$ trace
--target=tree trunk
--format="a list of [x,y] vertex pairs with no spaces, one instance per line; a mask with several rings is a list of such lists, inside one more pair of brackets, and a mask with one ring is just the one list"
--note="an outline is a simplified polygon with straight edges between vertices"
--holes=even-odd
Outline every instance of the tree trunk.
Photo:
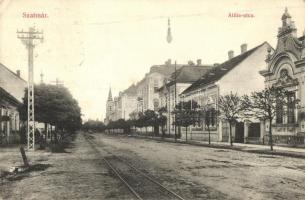
[[272,130],[272,119],[269,119],[269,136],[270,150],[273,151],[273,145]]
[[208,137],[209,146],[211,144],[210,137],[210,126],[208,126],[208,133],[209,139]]
[[58,142],[57,131],[55,131],[54,138],[55,136],[54,140],[55,138],[55,144],[59,143]]
[[185,127],[186,129],[186,142],[187,140],[187,127]]
[[175,133],[174,138],[175,136],[175,143],[177,140],[177,126],[175,124]]
[[45,141],[43,142],[47,143],[48,129],[48,123],[44,123],[45,129],[45,139],[44,137]]
[[229,126],[230,128],[229,133],[230,141],[230,145],[233,146],[232,135],[232,126],[230,121]]

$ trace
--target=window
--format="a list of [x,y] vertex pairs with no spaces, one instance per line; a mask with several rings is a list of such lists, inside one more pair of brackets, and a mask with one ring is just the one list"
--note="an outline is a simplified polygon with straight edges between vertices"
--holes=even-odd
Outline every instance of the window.
[[158,92],[157,91],[159,87],[159,84],[157,79],[155,79],[154,82],[154,92]]
[[159,100],[158,99],[154,99],[153,102],[155,112],[157,109],[158,111],[159,105]]
[[295,109],[295,93],[291,92],[293,93],[289,93],[287,96],[287,111],[288,123],[295,123],[295,113],[294,115]]
[[212,127],[216,126],[217,118],[216,112],[215,109],[211,109],[210,113],[211,119],[211,125]]
[[277,101],[276,106],[276,123],[278,124],[282,124],[283,122],[283,105],[281,101]]
[[205,125],[208,126],[212,127],[216,127],[217,123],[217,114],[215,109],[213,108],[209,109],[206,113],[207,117],[205,119]]

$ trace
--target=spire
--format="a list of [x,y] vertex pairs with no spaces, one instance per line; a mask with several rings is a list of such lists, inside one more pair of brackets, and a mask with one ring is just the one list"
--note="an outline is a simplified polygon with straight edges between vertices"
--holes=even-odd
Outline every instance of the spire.
[[108,101],[113,101],[112,96],[111,87],[109,88]]
[[292,36],[296,37],[296,32],[297,30],[295,26],[294,21],[291,20],[291,16],[288,12],[288,8],[286,7],[281,19],[282,21],[282,27],[280,27],[278,33],[278,37],[286,36],[288,34],[292,34]]
[[283,15],[282,16],[282,20],[289,18],[291,18],[290,14],[288,13],[288,9],[289,8],[285,7],[285,11]]
[[172,39],[171,30],[170,24],[170,20],[168,17],[168,24],[167,37],[167,42],[170,43],[171,43]]

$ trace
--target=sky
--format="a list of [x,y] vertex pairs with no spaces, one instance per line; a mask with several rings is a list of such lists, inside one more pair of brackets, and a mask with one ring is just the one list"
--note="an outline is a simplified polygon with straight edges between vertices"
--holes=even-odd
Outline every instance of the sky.
[[[299,37],[303,34],[305,27],[305,0],[204,0],[71,0],[0,0],[0,62],[14,71],[21,70],[21,76],[27,81],[27,52],[24,46],[16,36],[16,31],[34,26],[39,30],[43,30],[44,42],[36,46],[34,50],[34,77],[36,83],[40,83],[40,74],[44,73],[44,83],[52,83],[58,78],[71,92],[81,106],[84,119],[98,119],[103,120],[105,116],[106,102],[110,85],[114,96],[132,84],[140,81],[149,70],[152,65],[161,64],[170,58],[180,64],[192,60],[202,59],[203,64],[223,63],[227,59],[229,50],[234,50],[236,56],[240,53],[240,44],[248,43],[248,50],[266,41],[275,47],[277,31],[281,24],[281,18],[286,6],[297,28]],[[170,44],[166,42],[167,24],[168,17],[171,19],[171,28],[173,40]],[[46,13],[48,18],[24,18],[22,13]],[[253,18],[235,18],[229,17],[229,13],[252,14]]]

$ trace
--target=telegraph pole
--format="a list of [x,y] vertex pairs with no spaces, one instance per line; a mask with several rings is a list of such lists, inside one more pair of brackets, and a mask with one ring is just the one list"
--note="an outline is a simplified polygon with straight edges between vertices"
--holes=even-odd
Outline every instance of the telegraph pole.
[[36,31],[34,27],[30,27],[28,31],[22,31],[24,30],[18,31],[17,29],[17,38],[21,40],[22,42],[26,47],[28,51],[28,100],[27,131],[27,140],[28,150],[35,150],[35,127],[34,108],[34,67],[33,63],[34,59],[33,57],[33,53],[35,46],[39,43],[35,42],[38,40],[43,41],[43,32],[41,31]]
[[51,81],[51,83],[55,83],[57,87],[61,86],[65,83],[62,81],[60,81],[57,77],[55,81]]
[[[175,80],[174,84],[175,82],[174,86],[175,88],[174,87],[174,92],[175,98],[174,96],[175,105],[176,107],[177,103],[177,98],[176,100],[177,96],[177,77],[176,70],[177,72],[176,65],[176,60],[175,63],[175,75],[174,82]],[[175,135],[175,143],[177,140],[177,127],[176,123],[177,123],[176,119],[177,121],[176,116],[176,111],[175,113],[175,117],[174,115],[175,119],[175,127],[174,131]]]

